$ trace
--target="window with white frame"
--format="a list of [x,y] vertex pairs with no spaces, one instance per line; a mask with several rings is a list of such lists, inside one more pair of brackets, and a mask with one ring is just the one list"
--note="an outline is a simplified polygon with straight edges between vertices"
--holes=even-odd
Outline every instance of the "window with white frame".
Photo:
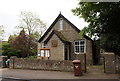
[[59,22],[59,26],[60,30],[63,30],[63,20],[60,20]]
[[85,40],[78,40],[74,42],[74,50],[75,54],[83,53],[87,52],[85,50],[86,45],[85,47]]

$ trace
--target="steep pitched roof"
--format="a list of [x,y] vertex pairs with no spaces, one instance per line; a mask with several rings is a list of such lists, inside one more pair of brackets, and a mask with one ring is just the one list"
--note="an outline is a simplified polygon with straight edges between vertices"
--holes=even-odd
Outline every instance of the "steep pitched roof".
[[85,38],[89,40],[93,41],[91,38],[86,35],[84,35],[84,39]]
[[62,18],[69,24],[78,32],[80,32],[80,30],[67,19],[60,13],[53,23],[51,25],[44,34],[38,41],[39,42],[41,42],[48,33],[53,27],[60,18]]
[[57,35],[57,36],[62,42],[66,44],[70,44],[70,43],[62,34],[62,33],[55,30],[53,30],[46,40],[44,42],[46,45],[50,39],[54,34]]

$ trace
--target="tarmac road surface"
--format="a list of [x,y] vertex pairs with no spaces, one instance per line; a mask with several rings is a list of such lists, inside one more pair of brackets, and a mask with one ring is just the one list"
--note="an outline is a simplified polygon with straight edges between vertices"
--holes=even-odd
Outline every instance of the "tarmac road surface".
[[120,80],[117,79],[119,79],[119,75],[117,74],[113,74],[97,73],[85,73],[81,76],[77,77],[75,77],[73,72],[64,72],[52,71],[48,71],[34,70],[30,70],[14,69],[1,69],[2,71],[2,75],[0,75],[2,79],[2,81],[48,81],[46,80],[51,81],[58,81],[56,80],[60,81],[58,80],[65,81],[120,81]]

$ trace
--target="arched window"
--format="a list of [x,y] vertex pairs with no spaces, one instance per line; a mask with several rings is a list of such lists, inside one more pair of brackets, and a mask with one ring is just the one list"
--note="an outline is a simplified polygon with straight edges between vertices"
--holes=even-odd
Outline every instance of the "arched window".
[[63,30],[63,20],[60,20],[59,23],[59,29],[62,30]]

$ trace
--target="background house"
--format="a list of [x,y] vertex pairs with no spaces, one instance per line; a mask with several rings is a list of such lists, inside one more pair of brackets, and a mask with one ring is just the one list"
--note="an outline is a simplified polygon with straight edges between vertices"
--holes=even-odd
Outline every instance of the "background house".
[[38,53],[38,58],[41,59],[59,60],[69,60],[80,59],[80,54],[86,54],[86,60],[87,64],[93,64],[93,54],[92,41],[89,37],[85,36],[84,37],[80,36],[80,30],[67,19],[61,14],[59,14],[57,18],[55,20],[51,25],[40,39],[39,39],[38,43],[38,47],[37,51]]

